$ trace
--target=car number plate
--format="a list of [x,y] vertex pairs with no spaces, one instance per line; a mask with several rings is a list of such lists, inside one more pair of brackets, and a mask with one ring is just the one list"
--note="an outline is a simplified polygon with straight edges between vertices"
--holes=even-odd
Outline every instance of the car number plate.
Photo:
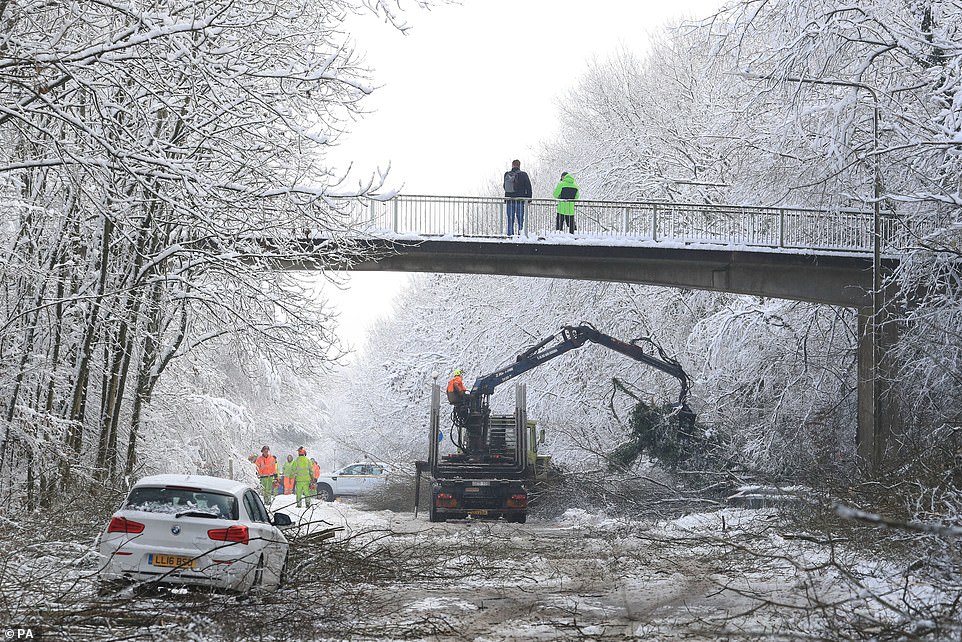
[[197,569],[197,560],[189,556],[184,556],[160,554],[148,554],[148,563],[154,566],[170,568],[184,568]]
[[470,510],[466,512],[470,515],[484,516],[488,515],[489,510],[483,509],[479,509],[481,510]]
[[484,480],[480,480],[482,481],[473,481],[472,484],[474,486],[490,486],[490,481]]

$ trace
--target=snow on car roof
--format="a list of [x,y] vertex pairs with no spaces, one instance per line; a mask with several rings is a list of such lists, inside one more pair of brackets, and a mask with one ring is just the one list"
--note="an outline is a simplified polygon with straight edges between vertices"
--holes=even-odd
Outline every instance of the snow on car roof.
[[235,494],[242,490],[246,490],[250,487],[245,483],[240,481],[217,477],[202,475],[163,474],[143,477],[135,483],[133,487],[150,486],[158,486],[177,485],[199,487],[204,489]]
[[355,462],[342,466],[342,468],[345,468],[356,465],[369,465],[378,466],[384,468],[392,468],[391,465],[380,462],[364,461]]

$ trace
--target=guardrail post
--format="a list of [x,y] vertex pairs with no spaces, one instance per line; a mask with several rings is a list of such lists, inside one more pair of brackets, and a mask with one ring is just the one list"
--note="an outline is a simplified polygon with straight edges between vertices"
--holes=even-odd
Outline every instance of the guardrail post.
[[779,243],[778,248],[785,248],[785,212],[784,208],[779,208]]
[[651,228],[651,238],[654,242],[658,240],[657,230],[658,220],[658,205],[653,203],[652,207]]
[[629,232],[629,226],[630,208],[626,206],[624,209],[623,213],[622,230],[622,234],[627,235]]
[[399,221],[399,206],[398,197],[396,196],[392,199],[392,203],[393,225],[392,230],[394,233],[398,233]]
[[368,199],[368,208],[370,223],[373,227],[376,221],[375,212],[375,201],[372,199]]

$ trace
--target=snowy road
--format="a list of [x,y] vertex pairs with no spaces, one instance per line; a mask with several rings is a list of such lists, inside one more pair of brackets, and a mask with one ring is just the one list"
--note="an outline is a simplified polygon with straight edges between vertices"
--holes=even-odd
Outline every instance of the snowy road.
[[[143,588],[100,598],[96,593],[97,572],[103,563],[90,544],[102,521],[90,522],[91,531],[76,542],[74,527],[54,533],[0,521],[0,602],[12,625],[32,627],[47,640],[201,640],[208,642],[247,640],[462,640],[475,642],[574,639],[607,640],[780,640],[895,639],[958,639],[958,622],[926,617],[958,598],[958,588],[952,582],[915,573],[903,563],[907,555],[838,522],[821,532],[803,531],[773,512],[727,509],[671,519],[614,518],[573,509],[550,521],[531,516],[525,525],[467,520],[437,524],[405,512],[365,511],[357,505],[339,502],[298,509],[282,496],[272,506],[296,517],[302,529],[289,531],[291,546],[287,584],[280,590],[240,595]],[[310,535],[330,527],[340,528],[330,540]]]
[[[415,567],[401,583],[388,580],[367,586],[366,608],[358,615],[365,620],[356,637],[403,637],[409,639],[526,640],[570,638],[603,639],[795,639],[809,635],[816,639],[830,639],[842,632],[828,630],[820,615],[827,603],[847,605],[849,599],[828,559],[841,552],[824,542],[813,542],[797,534],[780,532],[767,512],[732,509],[660,522],[623,521],[572,509],[553,521],[532,520],[523,525],[468,520],[438,524],[403,513],[361,511],[347,504],[320,504],[307,511],[295,511],[303,518],[346,527],[339,537],[390,550],[392,556],[407,556]],[[853,608],[872,609],[867,601]]]

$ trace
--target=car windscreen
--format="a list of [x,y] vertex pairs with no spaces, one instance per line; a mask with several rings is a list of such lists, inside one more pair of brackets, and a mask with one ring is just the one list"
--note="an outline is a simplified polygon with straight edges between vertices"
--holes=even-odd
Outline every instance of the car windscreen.
[[157,513],[167,513],[177,516],[194,516],[236,520],[238,516],[237,499],[231,495],[207,490],[178,487],[163,487],[143,486],[132,489],[123,509]]

